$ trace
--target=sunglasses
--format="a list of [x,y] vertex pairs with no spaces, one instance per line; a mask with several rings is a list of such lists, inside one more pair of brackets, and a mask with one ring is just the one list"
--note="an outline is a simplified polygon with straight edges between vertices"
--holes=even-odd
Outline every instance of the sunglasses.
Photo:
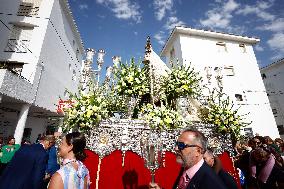
[[192,145],[186,144],[183,142],[176,141],[176,145],[180,151],[181,150],[182,150],[189,147],[198,147],[202,149],[199,145]]

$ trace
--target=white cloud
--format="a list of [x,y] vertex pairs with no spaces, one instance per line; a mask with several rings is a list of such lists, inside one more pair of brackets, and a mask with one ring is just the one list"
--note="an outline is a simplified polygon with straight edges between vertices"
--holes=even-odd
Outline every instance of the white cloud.
[[201,18],[200,23],[202,26],[206,26],[212,28],[219,28],[224,29],[224,28],[228,29],[232,18],[233,18],[232,14],[240,5],[233,0],[228,0],[227,2],[221,3],[221,5],[216,7],[206,12],[206,19],[202,19]]
[[275,19],[275,16],[265,10],[269,8],[274,4],[273,1],[267,2],[262,1],[258,1],[255,5],[247,5],[243,8],[238,10],[236,13],[238,14],[245,15],[254,14],[258,17],[264,20],[265,21],[270,21]]
[[260,52],[264,51],[263,47],[258,44],[256,45],[255,46],[255,50]]
[[162,45],[165,43],[166,36],[164,32],[162,31],[160,31],[154,35],[154,39],[156,39],[159,44]]
[[163,19],[166,13],[166,11],[171,11],[173,6],[173,0],[154,0],[154,6],[156,19],[160,21],[161,20]]
[[278,18],[280,19],[277,19],[268,24],[266,24],[260,27],[257,27],[257,29],[262,30],[266,30],[275,32],[279,32],[284,31],[284,19],[282,18]]
[[278,52],[277,54],[282,54],[283,56],[284,50],[284,33],[277,33],[273,35],[272,38],[270,38],[267,42],[270,48]]
[[228,2],[223,5],[223,11],[227,13],[229,13],[235,10],[239,7],[239,4],[237,3],[233,0],[229,0]]
[[88,5],[86,4],[80,4],[79,7],[80,10],[88,9]]
[[165,29],[167,30],[171,30],[175,28],[177,26],[182,26],[186,24],[182,21],[178,20],[178,18],[174,16],[170,16],[169,18],[168,16],[168,19],[165,25],[164,26]]
[[133,2],[130,0],[96,0],[97,3],[102,4],[103,4],[109,8],[114,13],[116,18],[120,19],[124,19],[126,20],[131,19],[135,21],[136,23],[140,23],[142,15],[141,17],[140,7],[137,3]]

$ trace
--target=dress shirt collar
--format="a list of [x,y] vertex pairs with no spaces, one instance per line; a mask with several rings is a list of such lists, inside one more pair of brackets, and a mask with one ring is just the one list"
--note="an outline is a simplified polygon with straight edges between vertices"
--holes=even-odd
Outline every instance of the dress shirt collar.
[[188,169],[185,171],[187,175],[191,180],[193,177],[203,164],[204,163],[204,159],[202,158],[199,162],[192,167]]

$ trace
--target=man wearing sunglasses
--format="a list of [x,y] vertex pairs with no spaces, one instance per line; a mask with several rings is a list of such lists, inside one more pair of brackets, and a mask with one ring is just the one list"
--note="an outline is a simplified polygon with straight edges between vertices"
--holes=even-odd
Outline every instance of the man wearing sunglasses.
[[[207,141],[205,137],[201,132],[191,129],[187,129],[182,132],[177,141],[175,146],[176,158],[177,163],[181,164],[183,168],[182,168],[173,188],[174,189],[224,189],[226,188],[220,179],[212,169],[204,162],[203,155],[207,146]],[[150,183],[148,188],[155,189],[160,189],[157,183]]]

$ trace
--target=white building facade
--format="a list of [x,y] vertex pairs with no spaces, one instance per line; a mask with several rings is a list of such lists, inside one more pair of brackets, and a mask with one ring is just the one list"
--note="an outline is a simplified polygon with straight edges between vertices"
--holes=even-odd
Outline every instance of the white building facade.
[[272,110],[278,129],[281,138],[284,138],[284,83],[283,85],[284,79],[284,58],[281,59],[265,67],[261,68],[261,75],[265,86]]
[[22,139],[26,138],[34,142],[38,134],[43,133],[52,122],[49,117],[57,117],[57,105],[60,98],[67,99],[66,89],[72,92],[76,92],[78,88],[84,50],[82,41],[72,16],[67,0],[4,0],[0,0],[1,5],[0,10],[0,79],[0,136],[6,137],[10,135],[14,135],[18,144]]
[[[253,49],[253,45],[259,42],[259,39],[214,32],[181,27],[176,27],[172,32],[161,52],[161,56],[166,57],[166,62],[169,67],[176,59],[181,64],[187,65],[191,64],[200,74],[203,78],[203,82],[209,89],[222,88],[223,92],[227,94],[237,107],[239,107],[240,114],[245,114],[250,113],[246,117],[246,122],[253,122],[243,130],[249,134],[259,134],[263,136],[270,136],[273,138],[279,137],[279,135],[269,102],[257,63]],[[204,90],[204,96],[208,95],[208,90]]]

